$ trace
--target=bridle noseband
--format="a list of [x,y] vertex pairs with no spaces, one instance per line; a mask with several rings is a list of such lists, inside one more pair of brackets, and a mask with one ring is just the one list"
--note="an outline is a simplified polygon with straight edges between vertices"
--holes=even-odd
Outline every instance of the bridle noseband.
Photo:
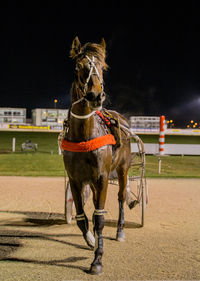
[[98,70],[95,64],[95,59],[93,55],[91,60],[90,57],[86,55],[85,57],[87,58],[89,62],[90,68],[89,74],[84,85],[84,93],[86,96],[86,87],[88,87],[88,84],[90,79],[92,75],[97,75],[98,78],[101,86],[102,92],[104,92],[104,88],[103,81],[102,81]]
[[[102,90],[100,94],[102,95],[104,93],[104,89],[103,80],[102,81],[98,70],[95,64],[95,58],[96,57],[92,56],[92,60],[89,56],[85,55],[89,63],[90,68],[89,69],[89,73],[87,78],[84,84],[83,89],[82,91],[81,89],[82,95],[82,97],[73,103],[72,102],[72,107],[70,113],[74,118],[81,119],[86,119],[90,117],[95,114],[96,110],[96,109],[94,110],[90,113],[86,115],[78,115],[73,113],[72,111],[73,105],[74,105],[84,100],[87,100],[86,95],[87,97],[86,89],[88,88],[88,84],[90,80],[92,75],[96,75],[97,76],[100,83],[101,87]],[[98,110],[101,110],[102,107],[99,107]]]

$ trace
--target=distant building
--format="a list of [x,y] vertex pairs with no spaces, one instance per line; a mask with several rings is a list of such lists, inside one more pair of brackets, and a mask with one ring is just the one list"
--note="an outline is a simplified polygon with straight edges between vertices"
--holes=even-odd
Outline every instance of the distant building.
[[4,108],[0,108],[0,124],[26,124],[26,109],[24,108],[19,108],[3,107]]
[[33,125],[38,126],[50,126],[52,130],[53,129],[62,129],[62,125],[65,118],[67,118],[68,114],[68,110],[66,109],[44,109],[39,108],[32,110],[32,121]]
[[130,119],[130,126],[133,131],[155,131],[155,132],[159,131],[160,125],[160,117],[156,116],[131,116]]

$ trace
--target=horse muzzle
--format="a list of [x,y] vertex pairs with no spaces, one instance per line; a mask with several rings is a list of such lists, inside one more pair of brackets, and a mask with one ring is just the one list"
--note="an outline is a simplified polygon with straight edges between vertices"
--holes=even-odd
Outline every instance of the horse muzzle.
[[101,91],[103,92],[98,93],[98,94],[93,92],[89,92],[85,95],[85,99],[89,102],[89,105],[91,109],[97,109],[102,106],[103,102],[104,102],[106,97],[105,92]]

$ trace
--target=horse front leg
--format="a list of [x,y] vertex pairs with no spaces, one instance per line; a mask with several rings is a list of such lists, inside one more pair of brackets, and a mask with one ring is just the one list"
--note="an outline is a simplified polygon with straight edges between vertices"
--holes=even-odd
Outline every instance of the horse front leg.
[[124,242],[125,241],[124,224],[124,204],[126,196],[127,177],[127,171],[122,168],[118,168],[117,170],[119,183],[119,192],[118,194],[119,210],[118,224],[117,229],[116,240],[120,242]]
[[98,275],[102,273],[102,265],[103,245],[103,237],[102,233],[104,226],[104,212],[105,214],[104,208],[106,199],[108,182],[108,177],[105,178],[101,177],[100,178],[98,182],[95,186],[94,199],[95,210],[93,216],[94,231],[95,239],[95,243],[94,254],[95,256],[93,261],[91,265],[90,272],[92,274]]
[[83,202],[81,194],[82,188],[82,186],[72,181],[70,181],[71,190],[72,190],[73,199],[75,204],[76,210],[76,221],[79,228],[82,231],[83,235],[84,238],[87,244],[90,248],[94,249],[95,242],[94,237],[90,231],[89,230],[89,226],[88,219],[84,211],[83,206]]

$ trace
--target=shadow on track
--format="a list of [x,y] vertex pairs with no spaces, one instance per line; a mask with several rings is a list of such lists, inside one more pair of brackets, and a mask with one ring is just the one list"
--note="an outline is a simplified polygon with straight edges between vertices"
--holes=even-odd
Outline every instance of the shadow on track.
[[[81,234],[68,233],[64,234],[59,234],[53,233],[51,234],[43,232],[34,232],[30,230],[24,231],[24,227],[25,228],[31,229],[31,227],[37,228],[44,227],[48,227],[54,225],[59,225],[66,224],[63,214],[51,214],[43,212],[32,212],[10,211],[0,211],[0,213],[15,214],[21,215],[25,215],[27,217],[17,218],[15,217],[1,220],[0,229],[0,262],[12,262],[31,263],[41,265],[57,266],[61,267],[78,269],[86,272],[87,268],[81,266],[77,266],[73,264],[66,264],[69,263],[75,263],[79,261],[88,259],[87,255],[78,257],[74,256],[67,257],[63,259],[52,260],[46,261],[34,259],[30,259],[17,256],[18,257],[13,257],[13,255],[19,248],[26,247],[23,242],[28,239],[32,241],[36,240],[40,240],[63,244],[63,246],[68,246],[83,250],[90,251],[90,249],[86,246],[80,245],[76,243],[72,243],[72,237],[82,237]],[[68,242],[65,238],[69,238]],[[9,227],[6,230],[5,227]],[[61,240],[62,237],[65,240]],[[23,230],[21,229],[23,226]],[[67,247],[66,252],[67,254]]]

